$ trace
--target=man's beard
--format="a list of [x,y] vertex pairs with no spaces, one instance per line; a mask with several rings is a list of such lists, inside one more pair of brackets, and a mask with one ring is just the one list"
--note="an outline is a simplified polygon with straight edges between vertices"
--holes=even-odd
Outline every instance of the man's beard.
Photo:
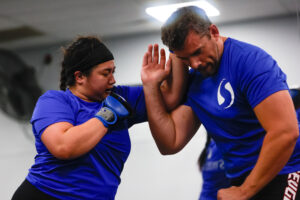
[[207,77],[215,75],[217,72],[219,67],[219,63],[216,59],[212,58],[213,62],[208,62],[204,67],[200,65],[197,68],[197,69],[201,74],[203,77]]

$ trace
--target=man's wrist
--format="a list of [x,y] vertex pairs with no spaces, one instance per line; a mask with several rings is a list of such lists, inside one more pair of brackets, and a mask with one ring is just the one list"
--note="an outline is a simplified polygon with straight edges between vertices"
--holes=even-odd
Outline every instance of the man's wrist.
[[153,82],[149,83],[143,83],[143,88],[149,90],[156,90],[160,88],[161,83],[156,82]]
[[255,183],[251,184],[247,182],[247,178],[244,183],[240,186],[239,187],[242,194],[245,199],[249,199],[253,197],[256,194],[257,190],[257,185]]

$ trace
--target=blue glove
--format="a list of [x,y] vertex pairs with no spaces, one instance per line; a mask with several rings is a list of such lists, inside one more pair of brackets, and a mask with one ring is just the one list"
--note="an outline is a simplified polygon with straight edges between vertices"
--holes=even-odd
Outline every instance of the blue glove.
[[103,105],[99,112],[94,116],[101,121],[106,128],[110,127],[117,123],[117,121],[119,121],[131,115],[132,113],[132,109],[126,100],[122,97],[117,94],[112,92],[110,96],[109,96],[103,101]]

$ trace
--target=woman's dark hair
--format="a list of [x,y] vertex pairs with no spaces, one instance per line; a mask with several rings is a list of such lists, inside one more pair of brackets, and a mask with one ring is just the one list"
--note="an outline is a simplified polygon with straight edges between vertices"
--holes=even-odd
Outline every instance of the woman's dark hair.
[[180,50],[183,48],[185,40],[190,30],[192,30],[201,35],[208,35],[210,38],[209,29],[210,25],[212,24],[210,20],[204,10],[198,7],[194,6],[190,6],[188,7],[184,7],[179,9],[172,14],[161,28],[161,37],[163,44],[169,47],[170,50]]
[[61,73],[60,78],[60,90],[66,90],[66,88],[75,84],[74,72],[79,71],[84,75],[88,76],[90,73],[93,67],[101,63],[114,59],[112,54],[107,48],[100,40],[97,36],[80,36],[68,46],[66,48],[62,48],[63,53],[63,57]]
[[203,166],[206,161],[207,156],[208,152],[207,150],[211,140],[211,138],[207,132],[207,134],[205,146],[200,155],[198,159],[198,165],[200,170],[202,170],[202,168]]

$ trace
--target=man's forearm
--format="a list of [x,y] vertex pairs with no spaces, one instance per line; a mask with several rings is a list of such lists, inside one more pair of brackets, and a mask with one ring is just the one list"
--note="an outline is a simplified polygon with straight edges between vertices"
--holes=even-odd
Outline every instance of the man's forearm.
[[[164,49],[161,49],[161,58],[159,62],[158,44],[154,44],[154,48],[149,44],[148,49],[144,56],[141,73],[141,77],[143,84],[143,88],[145,96],[148,118],[150,128],[153,136],[159,149],[162,154],[172,154],[177,152],[184,147],[187,142],[191,139],[200,125],[193,112],[188,106],[178,106],[182,99],[186,88],[188,72],[188,68],[183,65],[180,60],[174,61],[173,66],[171,77],[170,75],[172,66],[171,63],[171,59],[166,63],[165,53]],[[166,82],[165,85],[161,83]]]
[[164,81],[163,82],[160,88],[161,88],[163,99],[168,110],[172,110],[178,106],[182,101],[187,89],[188,75],[188,67],[183,64],[181,60],[177,58],[174,54],[170,54],[171,64],[172,68],[171,75]]
[[172,119],[170,114],[167,112],[166,107],[163,100],[162,95],[160,91],[159,86],[154,87],[156,86],[151,85],[147,86],[144,85],[144,89],[147,111],[149,124],[151,131],[152,134],[159,149],[162,154],[165,154],[169,152],[168,149],[168,145],[171,149],[172,144],[174,144],[175,140],[175,127]]
[[250,198],[258,192],[274,178],[280,172],[287,162],[292,154],[297,140],[297,138],[294,133],[280,132],[275,133],[267,133],[264,140],[258,160],[255,166],[249,175],[241,186],[241,189],[247,193],[246,196]]

